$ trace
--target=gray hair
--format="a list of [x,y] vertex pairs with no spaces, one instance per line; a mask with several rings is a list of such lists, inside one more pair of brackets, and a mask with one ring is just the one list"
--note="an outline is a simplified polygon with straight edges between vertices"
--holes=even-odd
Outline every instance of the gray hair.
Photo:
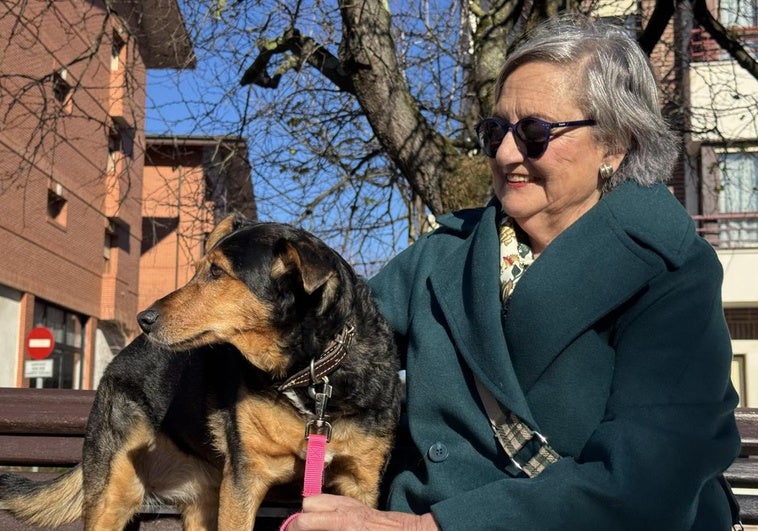
[[597,125],[591,129],[597,141],[607,146],[610,154],[626,151],[626,156],[618,169],[604,186],[606,191],[627,180],[633,180],[644,185],[667,181],[671,176],[678,153],[678,140],[661,115],[658,98],[658,88],[648,59],[626,28],[601,21],[593,21],[584,16],[575,14],[555,17],[535,27],[520,40],[507,58],[495,84],[495,103],[499,98],[506,79],[517,67],[529,62],[547,62],[562,66],[572,66],[579,69],[579,83],[576,92],[578,105],[586,114],[586,118],[596,119]]

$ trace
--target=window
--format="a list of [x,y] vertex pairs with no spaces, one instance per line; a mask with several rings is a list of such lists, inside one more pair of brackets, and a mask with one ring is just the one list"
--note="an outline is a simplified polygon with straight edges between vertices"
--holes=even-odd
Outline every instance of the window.
[[125,61],[123,56],[125,51],[125,42],[118,31],[114,31],[112,36],[111,51],[111,71],[118,71],[120,67],[124,65]]
[[117,127],[113,127],[109,132],[108,141],[108,148],[107,173],[113,173],[121,169],[118,163],[126,158],[133,159],[134,155],[134,142],[135,130]]
[[720,245],[730,247],[758,246],[758,151],[740,151],[718,153],[718,170],[717,183],[719,212],[727,215],[722,217],[720,224]]
[[738,407],[745,407],[747,403],[747,386],[746,363],[746,358],[745,354],[734,354],[731,365],[731,381],[737,392],[739,397]]
[[758,339],[758,307],[755,308],[749,307],[747,308],[724,308],[725,315],[731,338],[734,340],[754,340]]
[[104,242],[103,255],[105,263],[104,273],[111,273],[111,257],[112,249],[117,248],[117,235],[112,222],[110,222],[104,233]]
[[720,0],[719,5],[719,20],[724,26],[729,27],[737,26],[744,27],[755,27],[758,23],[756,19],[758,9],[755,0]]
[[121,150],[121,136],[119,131],[115,129],[111,129],[108,138],[108,152],[107,167],[106,169],[107,173],[115,173],[118,163]]
[[50,188],[48,188],[47,203],[47,212],[49,219],[63,226],[66,226],[67,220],[67,201],[63,195],[63,190],[61,184],[56,183]]
[[34,326],[45,326],[52,330],[55,343],[54,349],[48,358],[54,360],[53,378],[34,379],[29,382],[32,387],[81,389],[83,362],[83,336],[85,317],[37,298],[34,307]]
[[52,77],[52,89],[54,97],[59,104],[67,111],[70,111],[72,87],[67,81],[67,70],[64,68],[59,71],[54,73]]

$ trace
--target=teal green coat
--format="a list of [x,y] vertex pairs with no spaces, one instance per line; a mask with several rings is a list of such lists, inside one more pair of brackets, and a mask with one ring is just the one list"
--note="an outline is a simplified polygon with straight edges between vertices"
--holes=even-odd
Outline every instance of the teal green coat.
[[[410,468],[398,474],[390,486],[389,509],[418,513],[432,512],[443,530],[713,530],[729,529],[728,500],[714,479],[734,460],[740,445],[733,414],[737,397],[730,383],[731,346],[720,297],[722,270],[713,249],[696,234],[690,217],[663,185],[645,188],[628,182],[610,193],[551,243],[522,277],[512,297],[507,316],[502,318],[499,296],[499,249],[496,230],[496,204],[439,218],[441,228],[424,237],[394,259],[370,282],[384,313],[406,348],[408,423],[414,449]],[[514,477],[504,470],[507,460],[495,440],[472,380],[474,374],[500,402],[545,436],[563,458],[533,479]]]

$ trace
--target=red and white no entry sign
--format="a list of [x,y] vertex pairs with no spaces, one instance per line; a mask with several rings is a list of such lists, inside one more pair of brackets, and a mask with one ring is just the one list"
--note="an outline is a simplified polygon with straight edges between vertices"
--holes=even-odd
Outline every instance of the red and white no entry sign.
[[32,359],[43,359],[50,355],[54,349],[55,343],[53,333],[49,328],[43,326],[39,326],[32,329],[27,336],[26,345],[27,351]]

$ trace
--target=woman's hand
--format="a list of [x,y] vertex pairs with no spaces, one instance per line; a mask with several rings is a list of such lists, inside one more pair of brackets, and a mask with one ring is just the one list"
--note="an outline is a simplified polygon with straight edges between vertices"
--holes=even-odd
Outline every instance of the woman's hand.
[[322,494],[308,497],[303,500],[302,513],[287,526],[287,531],[325,531],[388,530],[395,529],[407,531],[439,531],[432,514],[416,515],[397,512],[387,512],[376,510],[350,497]]

